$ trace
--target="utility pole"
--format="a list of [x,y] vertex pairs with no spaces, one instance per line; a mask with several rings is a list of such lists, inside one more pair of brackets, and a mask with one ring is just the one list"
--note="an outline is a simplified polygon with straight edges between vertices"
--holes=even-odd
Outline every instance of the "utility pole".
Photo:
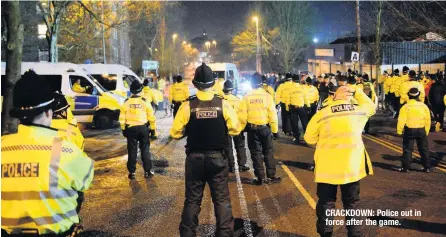
[[103,61],[105,65],[107,63],[106,58],[106,52],[105,37],[104,20],[103,4],[103,0],[101,0],[101,12],[102,28],[102,41],[103,57]]
[[256,15],[253,19],[256,23],[256,33],[257,37],[256,58],[256,71],[261,74],[262,74],[261,63],[261,55],[260,42],[259,25],[259,19]]
[[360,19],[359,4],[359,0],[356,0],[356,24],[357,42],[357,51],[359,55],[359,69],[360,73],[362,73],[361,60],[361,41],[360,24]]

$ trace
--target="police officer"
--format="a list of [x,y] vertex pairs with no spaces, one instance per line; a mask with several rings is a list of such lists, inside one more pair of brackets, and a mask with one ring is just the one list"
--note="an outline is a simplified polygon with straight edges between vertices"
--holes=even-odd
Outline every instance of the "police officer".
[[275,92],[273,88],[267,84],[267,77],[264,75],[262,75],[262,88],[269,94],[274,98],[275,98]]
[[310,105],[309,118],[310,120],[317,111],[317,104],[319,100],[319,93],[316,87],[312,85],[312,81],[310,76],[306,78],[307,96],[308,94]]
[[65,139],[70,141],[74,144],[79,147],[80,151],[84,149],[84,138],[77,125],[68,120],[68,113],[70,113],[69,109],[69,105],[64,95],[60,93],[54,93],[54,98],[55,100],[53,108],[53,118],[51,123],[51,127],[57,129],[59,132],[59,136]]
[[151,157],[150,150],[150,141],[149,136],[151,135],[156,137],[156,124],[153,110],[150,104],[141,95],[142,85],[136,80],[131,83],[130,90],[132,94],[125,102],[121,109],[119,120],[123,134],[127,139],[128,158],[127,167],[129,172],[128,179],[135,179],[135,175],[137,159],[138,143],[141,151],[141,155],[144,171],[144,177],[147,178],[153,176]]
[[13,93],[13,108],[10,112],[11,116],[20,119],[20,124],[16,134],[2,136],[2,157],[1,161],[2,167],[1,203],[2,207],[1,218],[2,236],[45,236],[77,236],[82,228],[80,222],[78,214],[83,200],[83,192],[89,188],[93,179],[94,167],[94,162],[74,144],[68,140],[64,140],[58,137],[58,131],[50,127],[53,115],[54,97],[51,86],[45,79],[39,76],[33,71],[27,71],[15,85]]
[[394,109],[392,105],[392,101],[394,100],[394,93],[391,93],[390,90],[393,83],[393,77],[387,74],[387,71],[385,71],[383,77],[385,77],[385,79],[383,83],[383,90],[385,95],[385,101],[384,99],[387,108],[393,113],[394,111]]
[[290,114],[286,106],[286,104],[285,97],[288,95],[290,87],[293,85],[291,73],[286,73],[285,80],[285,82],[279,85],[276,92],[275,99],[275,103],[280,106],[281,111],[282,129],[284,134],[289,136],[293,135],[291,133],[291,125]]
[[224,151],[227,145],[227,135],[236,136],[240,134],[241,128],[236,113],[229,103],[221,97],[214,94],[211,88],[214,84],[213,74],[211,69],[204,63],[196,69],[194,78],[192,82],[198,90],[196,95],[191,97],[181,105],[170,132],[171,137],[179,139],[187,135],[186,156],[186,170],[185,174],[186,182],[185,200],[179,229],[181,236],[196,236],[196,231],[198,224],[198,218],[204,189],[207,182],[210,187],[211,195],[214,205],[214,210],[217,222],[216,236],[233,236],[234,232],[234,223],[228,185],[228,162]]
[[[279,138],[278,131],[278,125],[277,114],[274,105],[273,98],[265,91],[261,88],[262,82],[261,75],[256,73],[252,76],[251,85],[253,90],[247,93],[243,98],[238,111],[240,121],[242,128],[246,127],[248,138],[248,147],[250,151],[253,162],[254,169],[254,173],[257,178],[253,180],[253,183],[257,185],[261,185],[265,183],[277,183],[281,181],[281,177],[276,177],[276,162],[273,155],[272,132],[277,140]],[[265,178],[264,162],[266,166],[266,176]]]
[[290,89],[285,97],[286,99],[286,105],[290,112],[291,118],[291,124],[294,138],[293,141],[296,144],[300,144],[299,119],[301,122],[303,131],[305,132],[306,127],[308,123],[308,109],[310,106],[309,97],[307,94],[307,89],[305,85],[299,84],[300,80],[299,75],[294,75],[292,81],[293,81],[293,85]]
[[[246,165],[247,160],[245,144],[245,137],[242,131],[240,135],[232,137],[228,135],[228,144],[227,148],[226,153],[229,159],[229,172],[234,173],[235,171],[235,163],[234,159],[232,142],[233,142],[236,150],[237,156],[238,170],[241,172],[247,171],[250,169]],[[224,99],[231,105],[234,111],[238,111],[238,108],[240,103],[240,99],[236,96],[232,94],[234,89],[233,84],[229,79],[224,84],[223,92],[225,93]]]
[[[369,77],[368,74],[364,74],[362,78],[362,89],[363,91],[374,103],[377,102],[376,93],[373,84],[369,81]],[[364,132],[365,134],[369,134],[370,124],[370,120],[368,120],[364,128]]]
[[214,74],[215,83],[213,87],[211,89],[212,92],[219,96],[224,97],[223,88],[224,78],[218,78],[218,75],[216,74]]
[[395,91],[395,97],[396,95],[395,102],[394,102],[398,109],[394,117],[396,119],[398,118],[400,109],[404,104],[404,100],[400,98],[406,96],[406,95],[401,94],[403,86],[408,80],[409,82],[409,75],[408,77],[409,68],[406,66],[404,66],[402,72],[403,70],[403,74],[402,75],[395,78],[394,79],[393,88]]
[[427,137],[429,133],[431,122],[430,112],[428,108],[420,99],[421,92],[416,88],[411,88],[408,93],[409,101],[401,108],[399,118],[398,116],[397,132],[399,136],[403,134],[403,153],[402,168],[399,169],[400,172],[408,172],[410,167],[414,142],[416,141],[423,165],[423,171],[429,173],[430,171],[430,160],[428,154],[428,144]]
[[[372,101],[360,90],[356,90],[356,92],[345,86],[341,86],[337,90],[331,103],[326,107],[316,113],[310,122],[305,133],[304,138],[307,143],[316,147],[314,158],[315,162],[315,181],[317,184],[317,194],[319,198],[316,209],[316,213],[318,218],[316,224],[318,233],[322,236],[332,236],[333,226],[327,225],[326,220],[333,220],[334,216],[327,216],[326,211],[335,209],[337,187],[340,186],[342,193],[342,198],[344,209],[358,209],[359,200],[360,180],[369,174],[372,174],[372,165],[362,140],[361,134],[366,122],[375,112],[375,107]],[[348,225],[348,236],[360,236],[360,226]],[[354,105],[349,101],[352,93],[357,101],[359,105]],[[351,219],[351,216],[346,216],[346,219]]]
[[419,98],[420,101],[424,103],[425,99],[425,92],[424,87],[421,82],[418,81],[417,78],[416,72],[414,70],[410,70],[408,74],[408,76],[409,80],[404,82],[401,86],[400,89],[400,96],[401,94],[400,100],[400,104],[402,105],[406,104],[409,100],[408,95],[409,90],[412,88],[417,88],[420,93]]
[[446,108],[445,102],[444,104],[442,100],[446,95],[446,86],[444,85],[444,81],[441,77],[437,76],[434,76],[435,81],[432,85],[429,92],[429,102],[431,103],[432,107],[432,111],[434,115],[436,122],[436,127],[441,128],[443,128],[444,124],[444,115]]
[[169,98],[173,111],[173,115],[174,119],[182,102],[184,102],[189,96],[189,89],[188,85],[183,83],[183,79],[181,75],[177,75],[175,78],[175,83],[170,87]]
[[143,82],[143,96],[146,100],[147,102],[151,104],[153,109],[156,110],[158,110],[158,106],[157,103],[158,101],[153,92],[149,86],[149,80],[147,79],[146,78]]

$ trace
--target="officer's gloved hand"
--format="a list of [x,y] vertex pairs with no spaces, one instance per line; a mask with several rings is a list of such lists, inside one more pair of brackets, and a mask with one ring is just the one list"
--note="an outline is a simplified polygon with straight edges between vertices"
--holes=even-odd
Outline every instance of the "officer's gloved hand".
[[273,133],[273,138],[276,140],[280,138],[279,134],[277,133]]

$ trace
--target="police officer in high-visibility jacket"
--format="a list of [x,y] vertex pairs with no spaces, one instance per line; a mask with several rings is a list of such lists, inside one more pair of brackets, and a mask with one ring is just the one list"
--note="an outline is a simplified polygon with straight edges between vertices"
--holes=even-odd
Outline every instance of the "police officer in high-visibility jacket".
[[144,171],[144,177],[148,178],[154,175],[152,168],[150,149],[150,135],[157,137],[156,126],[156,121],[152,107],[141,95],[142,93],[142,85],[136,80],[131,83],[130,90],[132,94],[124,103],[121,109],[119,120],[123,134],[127,139],[127,145],[128,155],[127,168],[129,173],[128,178],[131,179],[135,179],[135,175],[137,159],[138,143],[141,151],[141,155]]
[[311,119],[317,111],[317,104],[319,100],[319,94],[318,89],[314,86],[312,85],[312,81],[310,77],[308,77],[306,78],[307,96],[308,94],[310,104],[309,119]]
[[275,98],[275,92],[273,88],[267,84],[267,77],[264,75],[262,75],[262,88],[269,94],[274,98]]
[[158,106],[158,101],[154,94],[149,86],[149,80],[147,79],[146,78],[143,82],[143,96],[146,100],[147,102],[151,104],[154,110],[157,110]]
[[394,109],[392,105],[394,98],[395,94],[390,91],[393,83],[393,77],[387,74],[386,70],[383,76],[385,79],[383,84],[383,88],[385,96],[385,102],[388,109],[392,112],[394,112]]
[[170,87],[169,98],[173,111],[173,116],[175,117],[178,110],[180,106],[189,96],[189,87],[187,84],[183,83],[183,79],[181,75],[177,75],[175,78],[176,82]]
[[[237,155],[238,171],[243,172],[250,170],[246,165],[247,160],[245,144],[245,137],[242,131],[239,136],[232,136],[234,137],[228,135],[228,144],[226,153],[229,159],[229,172],[234,173],[235,171],[235,160],[234,158],[232,142],[234,142],[234,145]],[[241,100],[236,96],[231,93],[234,89],[233,83],[228,79],[224,84],[223,92],[225,93],[224,99],[230,104],[235,111],[237,111]]]
[[[374,86],[369,80],[369,78],[367,74],[364,74],[362,78],[362,89],[363,91],[374,103],[377,102],[376,92],[375,91]],[[368,120],[364,128],[364,132],[365,134],[369,134],[370,126],[370,120]]]
[[429,133],[431,124],[431,117],[429,109],[424,103],[420,101],[420,96],[421,92],[416,88],[411,88],[408,93],[409,101],[401,108],[399,118],[398,116],[397,132],[398,136],[403,134],[403,145],[402,168],[399,169],[400,172],[408,172],[410,167],[414,142],[415,141],[417,142],[417,146],[420,154],[423,166],[423,171],[429,173],[430,171],[430,159],[428,155],[428,144],[427,137]]
[[[316,149],[314,154],[315,166],[315,181],[317,184],[317,194],[319,199],[316,207],[317,221],[317,232],[322,236],[332,236],[333,226],[327,225],[326,220],[333,220],[333,216],[327,216],[326,211],[335,209],[337,187],[341,186],[342,198],[344,209],[354,209],[358,208],[359,200],[360,180],[366,176],[373,173],[370,159],[366,151],[362,138],[362,131],[367,121],[375,112],[375,106],[370,98],[365,95],[363,91],[359,90],[353,91],[345,86],[341,86],[337,90],[332,103],[315,114],[309,124],[304,137],[307,144],[314,144]],[[360,236],[360,226],[348,225],[348,236]],[[354,105],[349,101],[352,93],[359,105]],[[346,219],[351,219],[351,216],[347,216]]]
[[406,66],[404,66],[402,72],[403,70],[403,73],[399,78],[394,81],[394,88],[397,92],[394,93],[397,95],[398,95],[396,99],[395,103],[398,104],[398,110],[394,116],[394,118],[398,118],[400,109],[405,102],[400,98],[406,96],[401,94],[402,90],[403,87],[404,89],[404,84],[409,81],[409,75],[408,77],[409,68]]
[[308,109],[310,106],[309,96],[307,94],[307,88],[304,84],[299,84],[300,80],[299,75],[294,75],[292,79],[293,85],[288,92],[286,96],[282,97],[286,99],[286,105],[290,112],[292,130],[294,138],[293,141],[296,144],[300,144],[300,140],[299,119],[301,123],[304,133],[308,123]]
[[397,116],[400,106],[400,87],[402,83],[403,82],[401,77],[399,74],[399,69],[395,69],[391,81],[392,79],[392,83],[390,87],[389,93],[392,98],[392,103],[391,103],[394,110],[394,118],[397,118]]
[[411,88],[416,88],[420,91],[419,100],[424,103],[425,99],[425,92],[423,84],[417,80],[416,73],[414,70],[410,70],[408,74],[408,76],[409,80],[404,82],[401,86],[400,89],[400,96],[401,94],[400,100],[400,104],[402,105],[406,104],[409,100],[408,93]]
[[[273,155],[273,145],[272,141],[273,137],[272,132],[276,140],[279,138],[278,131],[278,121],[273,99],[268,93],[261,88],[262,82],[260,74],[256,73],[252,76],[251,83],[253,90],[247,93],[243,98],[238,111],[240,121],[242,128],[246,128],[248,139],[248,146],[253,161],[254,173],[257,178],[253,180],[253,184],[260,185],[267,183],[277,183],[281,181],[281,177],[276,177],[276,162]],[[265,176],[264,163],[266,166],[266,178]]]
[[94,172],[94,162],[74,144],[68,140],[64,140],[58,136],[58,131],[50,127],[53,113],[54,97],[51,86],[48,81],[38,75],[33,71],[27,71],[15,85],[13,93],[13,108],[10,112],[11,116],[19,119],[20,123],[17,133],[2,136],[1,149],[2,182],[1,187],[1,220],[2,236],[77,236],[82,228],[78,215],[83,199],[83,192],[90,187]]
[[286,106],[286,104],[285,97],[288,95],[290,87],[293,86],[292,77],[291,73],[286,73],[285,79],[284,83],[280,84],[276,91],[275,98],[275,102],[278,106],[280,103],[281,114],[282,128],[283,134],[291,136],[291,125],[290,114]]
[[64,95],[58,93],[54,93],[54,98],[55,100],[53,108],[53,118],[51,123],[51,127],[57,129],[61,137],[72,142],[82,150],[84,149],[84,138],[77,125],[72,123],[68,119],[67,114],[68,116],[68,111],[69,105]]
[[198,225],[198,218],[204,189],[207,182],[210,187],[211,195],[214,205],[214,210],[216,218],[216,236],[234,236],[234,223],[228,185],[228,161],[225,153],[225,149],[227,145],[227,135],[236,136],[240,134],[241,127],[236,113],[230,104],[220,96],[214,94],[211,88],[215,83],[211,68],[203,64],[196,69],[194,78],[192,82],[198,90],[196,95],[191,97],[181,105],[170,132],[171,137],[179,139],[187,135],[186,154],[186,167],[185,177],[186,181],[185,200],[179,229],[180,231],[180,236],[196,236],[196,232]]

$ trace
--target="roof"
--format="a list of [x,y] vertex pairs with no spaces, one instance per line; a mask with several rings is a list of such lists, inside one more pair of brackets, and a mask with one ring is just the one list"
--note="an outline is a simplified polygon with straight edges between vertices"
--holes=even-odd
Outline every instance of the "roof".
[[86,70],[89,74],[126,74],[134,76],[140,80],[141,81],[142,81],[132,70],[125,66],[118,64],[79,64],[79,66]]
[[[438,37],[443,37],[439,34],[434,32],[426,31],[402,31],[398,32],[394,32],[391,34],[383,34],[381,38],[381,42],[396,42],[413,41],[417,40],[418,41],[422,38],[423,38],[428,34],[432,34],[440,36]],[[339,38],[329,44],[353,44],[357,42],[357,38],[358,37],[354,36],[353,37],[349,37]],[[375,35],[369,35],[367,36],[361,36],[361,42],[368,43],[374,43],[376,38]]]
[[[21,72],[22,74],[30,69],[32,69],[38,74],[43,75],[64,74],[68,72],[68,70],[75,70],[73,71],[77,73],[75,74],[83,75],[88,74],[83,69],[76,64],[63,62],[54,63],[46,62],[22,62],[21,65]],[[1,65],[2,75],[6,74],[5,73],[6,67],[6,63],[2,61]]]

